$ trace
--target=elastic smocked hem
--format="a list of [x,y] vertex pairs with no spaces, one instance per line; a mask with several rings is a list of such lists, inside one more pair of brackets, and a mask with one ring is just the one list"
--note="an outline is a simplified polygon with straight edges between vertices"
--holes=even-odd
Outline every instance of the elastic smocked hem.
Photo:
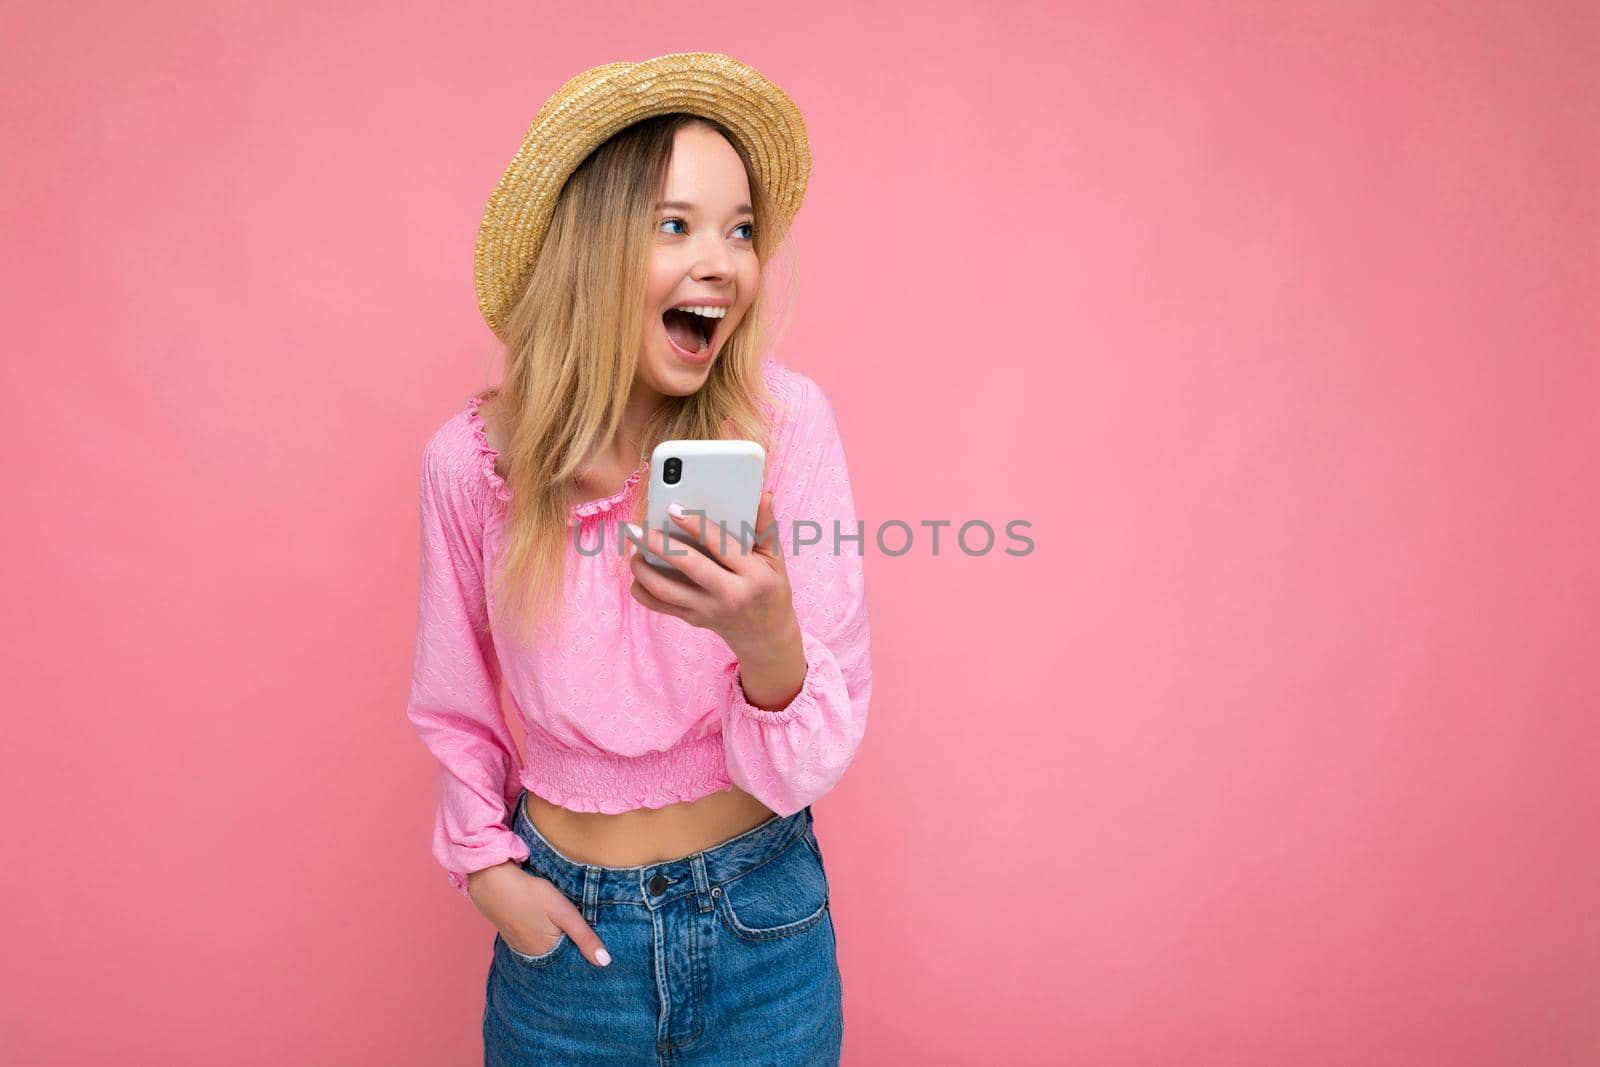
[[696,801],[715,792],[732,789],[735,784],[724,775],[722,782],[680,791],[661,791],[639,794],[629,801],[612,798],[600,798],[579,794],[567,794],[542,780],[534,780],[531,784],[524,778],[524,785],[528,791],[555,805],[574,812],[609,814],[619,814],[644,808],[656,809],[679,803]]
[[503,501],[510,501],[511,495],[508,487],[494,468],[500,453],[488,445],[485,424],[478,410],[483,398],[473,396],[468,398],[467,411],[467,418],[478,454],[479,467],[485,480],[489,485],[497,498]]
[[781,725],[803,716],[816,707],[819,697],[819,672],[827,650],[816,637],[808,632],[802,631],[802,641],[807,663],[801,689],[789,703],[780,709],[764,709],[753,705],[746,699],[742,686],[742,676],[735,661],[730,673],[729,705],[735,714],[768,725]]
[[[479,410],[483,399],[475,395],[468,398],[466,412],[467,420],[478,456],[478,465],[484,479],[497,499],[503,502],[510,501],[512,494],[508,485],[495,469],[500,453],[489,445],[484,421]],[[634,471],[619,490],[606,497],[573,505],[569,509],[571,517],[583,518],[601,515],[615,511],[629,503],[648,468],[647,463]]]
[[697,800],[716,792],[732,788],[721,734],[713,733],[666,750],[629,757],[606,753],[580,752],[543,746],[535,738],[526,738],[526,760],[519,778],[522,787],[553,804],[577,812],[617,814],[642,808],[656,808]]

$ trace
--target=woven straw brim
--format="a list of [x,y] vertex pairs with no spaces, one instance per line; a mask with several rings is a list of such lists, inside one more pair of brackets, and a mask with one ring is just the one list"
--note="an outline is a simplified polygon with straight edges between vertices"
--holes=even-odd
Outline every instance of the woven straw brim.
[[480,309],[489,327],[499,336],[547,232],[561,188],[578,165],[613,134],[643,119],[674,112],[688,112],[719,121],[738,139],[776,208],[774,240],[781,240],[800,209],[812,165],[803,117],[789,96],[753,68],[729,56],[713,53],[677,53],[639,62],[610,63],[587,70],[565,83],[538,111],[520,147],[489,200],[480,225],[475,255],[475,278]]

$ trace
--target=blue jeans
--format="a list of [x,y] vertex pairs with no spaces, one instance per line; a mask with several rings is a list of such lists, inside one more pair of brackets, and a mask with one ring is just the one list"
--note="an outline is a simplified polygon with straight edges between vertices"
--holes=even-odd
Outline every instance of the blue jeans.
[[523,870],[553,882],[579,909],[613,956],[607,967],[592,965],[564,932],[549,952],[531,957],[514,950],[496,932],[483,1023],[486,1067],[522,1065],[838,1065],[842,1038],[842,994],[827,879],[809,807],[787,818],[774,816],[753,829],[686,857],[634,867],[609,867],[579,863],[558,852],[529,821],[519,794],[513,826],[531,849]]

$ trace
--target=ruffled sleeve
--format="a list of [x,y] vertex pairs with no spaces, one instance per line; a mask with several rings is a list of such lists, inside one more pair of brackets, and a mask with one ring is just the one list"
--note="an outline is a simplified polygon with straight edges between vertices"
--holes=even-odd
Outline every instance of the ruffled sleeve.
[[482,457],[461,415],[437,432],[424,449],[420,482],[420,601],[408,719],[439,764],[442,788],[433,831],[432,852],[459,893],[468,895],[467,874],[511,860],[521,863],[530,855],[526,844],[507,824],[519,789],[520,759],[499,701],[500,667],[489,629],[484,590],[484,507],[491,490],[480,469]]
[[812,379],[786,368],[774,392],[792,410],[781,424],[766,487],[774,490],[773,505],[807,665],[801,691],[784,709],[757,708],[746,701],[736,661],[731,667],[721,729],[731,779],[781,817],[798,812],[834,788],[857,752],[865,731],[871,691],[870,639],[863,566],[864,532],[857,519],[843,445],[830,401]]

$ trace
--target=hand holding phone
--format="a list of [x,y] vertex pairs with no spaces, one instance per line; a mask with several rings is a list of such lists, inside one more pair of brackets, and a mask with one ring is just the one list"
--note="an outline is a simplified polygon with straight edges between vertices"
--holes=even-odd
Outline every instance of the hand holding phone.
[[[785,562],[778,540],[772,495],[761,491],[765,463],[758,452],[734,449],[696,475],[689,472],[702,466],[676,450],[654,462],[647,510],[655,530],[625,527],[637,550],[629,563],[633,573],[631,596],[650,610],[671,615],[721,636],[742,667],[750,664],[750,674],[741,678],[748,699],[777,700],[769,709],[783,706],[799,688],[807,663]],[[675,499],[684,505],[684,517],[675,520],[666,509]],[[668,554],[664,559],[650,546]]]

